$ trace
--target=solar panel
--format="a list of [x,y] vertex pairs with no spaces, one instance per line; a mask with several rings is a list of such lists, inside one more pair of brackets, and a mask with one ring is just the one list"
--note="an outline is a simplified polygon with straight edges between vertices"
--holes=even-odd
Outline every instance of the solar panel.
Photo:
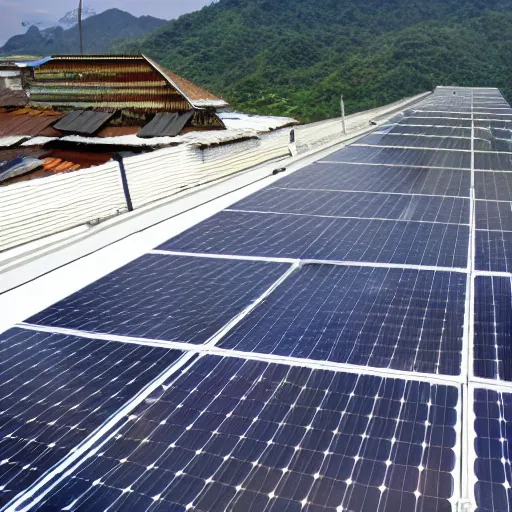
[[456,127],[467,128],[471,128],[472,124],[471,120],[467,119],[434,117],[429,118],[413,117],[407,117],[400,120],[400,125],[437,126]]
[[500,172],[475,172],[475,194],[477,199],[495,200],[504,201],[512,201],[512,174]]
[[474,374],[478,377],[512,381],[512,300],[511,279],[507,277],[480,276],[475,279],[475,299],[474,370]]
[[476,228],[480,230],[512,231],[512,202],[476,201]]
[[476,242],[475,265],[477,270],[497,272],[512,272],[512,232],[488,231],[476,231],[476,232]]
[[146,510],[172,512],[455,512],[476,501],[479,512],[512,512],[512,474],[508,447],[512,385],[511,346],[512,326],[512,154],[509,150],[512,128],[508,106],[497,89],[440,88],[412,109],[396,116],[359,141],[299,171],[271,178],[268,186],[166,242],[149,253],[38,314],[0,338],[0,486],[0,504],[10,511]]
[[80,337],[13,329],[0,336],[0,507],[7,504],[17,493],[33,483],[73,449],[122,406],[182,355],[178,351],[80,338]]
[[287,270],[288,265],[254,261],[232,261],[152,254],[148,254],[105,277],[29,319],[29,323],[93,332],[199,344],[205,342],[235,316],[255,300]]
[[490,152],[486,153],[475,153],[475,169],[480,170],[512,171],[512,154],[505,154],[497,152]]
[[256,213],[224,211],[214,216],[195,227],[161,245],[160,249],[176,251],[268,257],[281,257],[322,260],[393,263],[461,268],[467,266],[469,227],[462,225],[351,219],[328,218],[283,214]]
[[475,479],[475,495],[477,507],[476,512],[509,512],[512,501],[512,485],[510,447],[510,424],[512,420],[512,395],[508,392],[499,392],[492,390],[476,389],[474,395],[474,410],[475,418],[474,422],[476,459],[474,466]]
[[338,152],[334,153],[328,157],[329,162],[340,162],[371,163],[391,165],[430,167],[435,167],[459,169],[470,169],[471,165],[471,156],[470,152],[455,151],[441,151],[414,149],[396,149],[390,148],[356,147],[350,146]]
[[437,126],[414,126],[400,125],[400,124],[394,127],[390,132],[392,134],[406,134],[415,135],[419,134],[425,136],[450,137],[458,137],[471,139],[471,127],[464,128]]
[[127,422],[118,435],[106,443],[51,495],[43,499],[47,510],[207,510],[213,512],[234,511],[333,511],[340,510],[409,512],[413,510],[449,511],[454,490],[454,475],[458,457],[456,452],[459,396],[456,387],[333,372],[236,359],[209,356],[202,359],[187,373],[135,412],[136,419]]
[[221,348],[367,366],[428,373],[456,375],[460,373],[466,281],[464,274],[396,269],[346,267],[325,265],[306,265],[283,284],[277,291],[232,330],[220,343]]
[[402,135],[391,134],[383,136],[367,136],[357,141],[358,146],[363,144],[393,147],[429,148],[434,149],[453,149],[467,151],[471,151],[471,138],[461,138],[445,136],[435,137],[437,136],[413,135]]
[[232,206],[229,211],[252,211],[278,213],[286,213],[335,217],[378,218],[382,219],[459,224],[469,224],[469,200],[456,198],[374,194],[367,192],[362,193],[356,192],[289,190],[270,187],[254,194],[248,198]]
[[[393,167],[374,165],[370,166],[362,164],[313,164],[279,180],[273,187],[280,188],[315,190],[382,192],[401,194],[414,194],[469,197],[471,184],[471,172],[460,170],[446,170],[422,168]],[[511,176],[511,191],[512,189],[512,174]]]

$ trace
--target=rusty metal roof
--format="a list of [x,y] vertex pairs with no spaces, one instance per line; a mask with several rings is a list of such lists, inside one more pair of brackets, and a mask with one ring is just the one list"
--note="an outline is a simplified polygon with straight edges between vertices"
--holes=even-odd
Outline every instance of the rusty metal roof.
[[151,64],[141,57],[122,58],[117,56],[107,58],[102,56],[75,56],[73,57],[55,57],[34,70],[34,81],[30,87],[30,102],[37,106],[51,105],[62,108],[126,109],[144,111],[185,111],[191,108],[190,102],[174,87]]
[[31,102],[38,104],[53,104],[66,107],[83,108],[93,107],[128,108],[163,111],[183,111],[192,108],[219,108],[229,105],[220,98],[142,55],[62,55],[52,57],[35,69],[35,82],[31,87]]
[[20,135],[35,136],[39,134],[62,116],[62,113],[39,111],[35,111],[31,109],[20,109],[20,110],[8,113],[0,113],[0,136],[7,136]]
[[147,57],[143,56],[149,63],[161,73],[164,78],[170,82],[177,90],[181,92],[194,107],[199,108],[213,107],[216,108],[227,107],[228,103],[197,85],[158,64],[158,63]]

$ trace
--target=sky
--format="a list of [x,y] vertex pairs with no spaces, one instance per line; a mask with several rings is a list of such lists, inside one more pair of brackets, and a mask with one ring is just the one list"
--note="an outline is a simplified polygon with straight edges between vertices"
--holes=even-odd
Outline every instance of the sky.
[[[22,21],[41,21],[46,22],[60,19],[63,15],[77,7],[79,0],[0,0],[0,45],[4,44],[7,39],[14,35],[23,33],[25,29],[21,25]],[[86,0],[84,3],[99,12],[116,7],[129,12],[137,16],[150,15],[166,19],[173,19],[182,14],[199,9],[205,5],[212,3],[213,0],[93,0]]]

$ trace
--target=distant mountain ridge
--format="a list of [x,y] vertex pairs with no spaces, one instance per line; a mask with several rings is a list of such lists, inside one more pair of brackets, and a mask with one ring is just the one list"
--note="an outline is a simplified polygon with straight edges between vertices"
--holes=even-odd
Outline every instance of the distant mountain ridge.
[[[149,16],[136,17],[127,12],[117,9],[110,9],[99,14],[90,16],[83,20],[84,51],[88,53],[104,53],[109,51],[116,39],[129,39],[142,37],[165,24],[167,21]],[[78,26],[72,23],[74,10],[65,16],[65,20],[74,26],[68,29],[58,26],[41,30],[36,26],[31,26],[25,34],[15,36],[9,39],[0,50],[0,55],[27,55],[73,54],[79,52],[79,35]]]

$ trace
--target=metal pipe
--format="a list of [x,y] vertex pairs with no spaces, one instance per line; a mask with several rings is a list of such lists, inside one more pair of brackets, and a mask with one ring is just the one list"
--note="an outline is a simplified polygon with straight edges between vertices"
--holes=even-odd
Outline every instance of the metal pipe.
[[345,107],[344,102],[343,95],[341,95],[341,107],[342,125],[342,133],[345,134],[346,134],[345,112]]
[[82,16],[83,0],[79,0],[78,15],[79,38],[80,40],[80,54],[83,55],[83,41],[82,20]]

